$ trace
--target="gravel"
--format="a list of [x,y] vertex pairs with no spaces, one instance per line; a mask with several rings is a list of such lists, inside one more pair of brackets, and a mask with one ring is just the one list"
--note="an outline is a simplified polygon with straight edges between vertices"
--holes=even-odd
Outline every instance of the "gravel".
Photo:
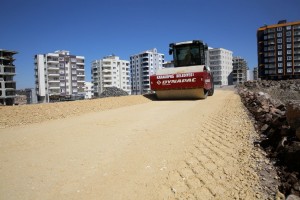
[[110,88],[106,88],[104,92],[102,92],[99,96],[99,98],[110,97],[123,96],[127,96],[128,94],[127,92],[123,90],[116,87],[108,87]]

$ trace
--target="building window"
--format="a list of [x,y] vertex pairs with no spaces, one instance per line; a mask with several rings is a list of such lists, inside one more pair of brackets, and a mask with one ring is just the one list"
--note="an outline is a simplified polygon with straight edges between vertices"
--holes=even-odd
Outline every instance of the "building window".
[[282,31],[282,27],[277,27],[277,31]]
[[282,49],[282,45],[278,45],[278,49]]
[[280,33],[277,33],[277,37],[282,37],[282,33],[278,32]]
[[282,51],[278,51],[278,55],[282,55]]
[[282,63],[278,63],[278,68],[282,68],[283,66],[283,64]]
[[277,43],[282,43],[282,39],[280,38],[281,39],[277,39]]
[[287,31],[286,34],[286,36],[291,36],[291,31]]
[[292,60],[292,56],[287,56],[287,60]]
[[282,57],[278,57],[278,61],[282,61]]
[[290,73],[292,72],[292,68],[287,68],[287,72]]
[[291,30],[291,26],[286,26],[286,30]]
[[287,50],[287,54],[291,54],[292,51],[291,50]]
[[287,37],[286,40],[286,42],[291,42],[291,37]]
[[292,62],[287,62],[287,66],[290,66],[288,67],[292,66]]
[[287,44],[287,48],[291,48],[291,44]]
[[278,69],[278,73],[283,73],[283,69]]

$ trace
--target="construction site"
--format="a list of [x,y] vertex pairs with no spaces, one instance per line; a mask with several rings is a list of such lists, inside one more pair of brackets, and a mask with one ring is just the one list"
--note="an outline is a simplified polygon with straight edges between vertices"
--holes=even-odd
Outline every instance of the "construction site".
[[0,136],[0,173],[1,177],[0,188],[0,199],[167,199],[265,199],[284,198],[285,194],[280,191],[280,177],[272,160],[268,157],[266,152],[255,143],[260,138],[258,133],[255,129],[255,122],[243,104],[235,89],[230,86],[215,90],[215,95],[204,100],[171,100],[158,101],[155,97],[139,95],[132,96],[110,97],[100,99],[8,107],[1,107]]

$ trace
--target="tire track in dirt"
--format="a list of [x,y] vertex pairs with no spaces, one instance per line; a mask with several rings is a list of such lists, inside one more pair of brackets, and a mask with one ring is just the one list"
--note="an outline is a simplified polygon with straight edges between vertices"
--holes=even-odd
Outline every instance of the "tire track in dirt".
[[250,133],[254,131],[252,126],[246,114],[243,109],[238,96],[230,96],[226,99],[222,108],[202,122],[202,128],[198,130],[198,134],[194,134],[193,145],[187,147],[186,154],[186,158],[181,162],[177,168],[169,173],[167,179],[167,183],[173,195],[168,198],[173,199],[253,199],[261,195],[258,192],[253,190],[257,183],[258,178],[251,166],[250,157],[251,150]]

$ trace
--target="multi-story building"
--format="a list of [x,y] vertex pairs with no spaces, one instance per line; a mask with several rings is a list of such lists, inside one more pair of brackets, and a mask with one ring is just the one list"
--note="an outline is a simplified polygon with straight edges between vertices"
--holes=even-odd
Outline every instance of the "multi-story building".
[[247,63],[247,62],[244,58],[237,56],[235,57],[233,57],[233,61],[232,66],[233,64],[233,69],[232,74],[233,84],[239,84],[244,82],[247,81],[247,70],[249,69]]
[[258,69],[259,68],[255,67],[253,69],[253,80],[258,80]]
[[232,60],[232,58],[233,52],[222,48],[210,48],[207,50],[206,57],[206,65],[210,66],[210,68],[213,74],[214,80],[214,84],[217,85],[228,85],[230,82],[230,75],[233,69]]
[[16,73],[15,70],[14,60],[15,60],[13,56],[18,53],[16,51],[12,51],[8,50],[0,49],[0,104],[5,105],[13,105],[16,94],[15,89],[16,91],[16,83],[13,79]]
[[281,79],[300,78],[300,21],[294,22],[286,22],[286,20],[278,21],[278,24],[272,25],[267,25],[260,27],[257,31],[258,60],[258,76],[262,79]]
[[107,56],[102,59],[93,61],[91,70],[93,87],[94,89],[94,94],[95,96],[99,96],[105,89],[105,88],[112,87],[116,87],[125,91],[129,94],[131,94],[130,80],[130,76],[129,61],[124,60],[120,60],[118,56],[112,55],[108,56]]
[[84,62],[85,57],[81,56],[70,55],[69,51],[61,50],[53,53],[43,54],[39,54],[35,55],[34,61],[35,65],[35,71],[36,89],[39,102],[49,102],[53,99],[57,99],[59,96],[68,98],[77,99],[84,97],[84,93],[85,73],[84,69],[85,65]]
[[139,94],[145,94],[150,92],[150,75],[154,74],[157,70],[158,69],[162,68],[162,64],[164,63],[164,54],[158,53],[156,48],[153,49],[144,51],[138,54],[137,54],[130,56],[131,81],[132,94],[136,95]]
[[172,61],[168,61],[166,62],[165,62],[162,64],[163,68],[174,68],[174,62]]
[[85,82],[85,99],[89,99],[93,98],[94,94],[92,93],[94,92],[93,89],[93,84],[90,82]]

